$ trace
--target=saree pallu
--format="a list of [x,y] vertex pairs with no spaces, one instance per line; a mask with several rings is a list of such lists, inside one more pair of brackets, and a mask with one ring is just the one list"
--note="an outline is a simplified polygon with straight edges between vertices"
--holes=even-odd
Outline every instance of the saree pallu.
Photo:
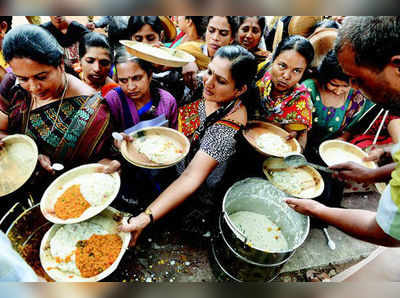
[[9,108],[9,128],[8,130],[10,134],[17,133],[27,134],[34,139],[38,146],[40,153],[50,156],[51,160],[73,164],[80,163],[86,163],[95,157],[99,159],[104,156],[103,151],[105,142],[110,140],[111,131],[110,122],[110,112],[103,98],[98,94],[90,96],[77,96],[64,99],[61,106],[59,107],[60,101],[53,102],[29,112],[29,108],[31,99],[28,93],[20,87],[15,94]]

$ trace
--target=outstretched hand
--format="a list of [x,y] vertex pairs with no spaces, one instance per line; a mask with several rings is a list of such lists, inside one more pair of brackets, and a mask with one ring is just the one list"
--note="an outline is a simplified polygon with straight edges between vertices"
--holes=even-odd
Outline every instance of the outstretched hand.
[[369,152],[368,156],[363,158],[363,161],[367,161],[366,162],[370,161],[374,162],[378,162],[384,153],[384,149],[380,148],[375,148]]
[[286,138],[287,142],[288,141],[292,139],[297,137],[297,132],[293,131],[289,131],[291,132],[288,132],[288,136]]
[[44,170],[53,175],[55,174],[55,172],[53,168],[52,169],[52,164],[50,159],[47,155],[41,154],[40,155],[39,153],[38,158],[39,163]]
[[307,199],[306,199],[284,198],[285,202],[289,205],[289,207],[298,212],[308,216],[315,216],[317,212],[320,208],[324,207],[324,205],[314,200],[308,199]]
[[375,180],[374,173],[373,169],[368,168],[364,166],[354,162],[345,162],[328,167],[336,172],[331,175],[335,178],[342,181],[354,181],[360,183],[372,183],[376,182]]
[[101,160],[98,163],[102,165],[102,167],[99,167],[97,171],[98,172],[107,174],[111,174],[115,172],[120,172],[121,165],[119,161],[107,159],[106,158]]
[[122,134],[123,140],[114,139],[114,146],[119,150],[120,150],[122,142],[124,141],[129,142],[133,141],[133,137],[125,133],[121,132],[120,134],[121,136]]
[[131,240],[129,244],[130,247],[135,246],[138,239],[140,235],[146,226],[150,223],[150,219],[149,218],[146,214],[142,213],[137,216],[130,219],[130,221],[126,224],[120,225],[118,228],[119,231],[124,232],[130,232],[131,234]]

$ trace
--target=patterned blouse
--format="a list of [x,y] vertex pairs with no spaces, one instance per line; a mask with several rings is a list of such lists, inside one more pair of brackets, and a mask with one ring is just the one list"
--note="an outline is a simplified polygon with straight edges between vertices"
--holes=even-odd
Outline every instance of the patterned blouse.
[[62,101],[58,101],[50,103],[30,111],[30,106],[31,96],[23,89],[18,85],[14,87],[14,94],[11,99],[0,102],[0,110],[8,116],[8,133],[12,134],[17,133],[26,134],[35,140],[41,154],[45,154],[49,156],[52,161],[75,164],[86,163],[91,160],[100,159],[109,153],[110,146],[112,142],[111,134],[112,130],[110,112],[104,99],[98,93],[91,96],[78,96],[66,98]]
[[271,93],[273,86],[270,73],[266,72],[264,76],[257,84],[260,92],[262,109],[261,113],[263,113],[262,118],[268,122],[277,123],[283,125],[292,130],[299,130],[310,129],[312,125],[312,109],[313,105],[311,99],[309,91],[302,85],[298,85],[287,94],[274,98],[271,97]]
[[[211,183],[213,185],[219,182],[223,175],[226,167],[226,164],[230,157],[233,156],[236,151],[236,144],[235,135],[240,131],[240,125],[229,121],[220,120],[215,123],[206,129],[205,133],[200,141],[200,146],[199,150],[204,152],[219,163],[217,167],[207,179],[207,184]],[[205,102],[204,100],[200,100],[180,108],[178,120],[179,122],[179,130],[183,132],[186,136],[190,137],[191,135],[198,126],[204,124],[206,119]],[[177,168],[179,174],[185,170],[185,163],[180,163]]]

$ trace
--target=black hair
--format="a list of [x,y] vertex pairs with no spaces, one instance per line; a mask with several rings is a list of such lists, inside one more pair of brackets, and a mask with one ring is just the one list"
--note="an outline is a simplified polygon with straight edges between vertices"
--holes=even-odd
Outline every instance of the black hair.
[[257,18],[257,22],[261,30],[261,35],[262,37],[265,31],[266,25],[266,21],[264,16],[239,16],[238,19],[238,29],[243,24],[245,20],[249,18],[255,17]]
[[[238,27],[238,21],[236,16],[222,16],[226,18],[228,23],[229,23],[231,31],[231,35],[233,39],[234,38]],[[209,16],[207,22],[207,26],[206,26],[207,28],[210,21],[214,16]]]
[[[152,63],[129,54],[124,47],[116,49],[115,59],[114,63],[117,70],[117,65],[130,61],[134,62],[139,65],[140,68],[144,70],[149,77],[154,73],[154,67]],[[150,86],[149,85],[150,91],[150,95],[153,102],[153,105],[157,107],[160,101],[160,87],[155,80],[151,79]],[[116,73],[118,79],[118,70]]]
[[102,48],[108,51],[108,52],[111,62],[113,61],[113,57],[110,45],[107,38],[104,34],[102,34],[95,32],[90,32],[83,35],[79,42],[79,56],[81,60],[85,55],[90,47],[97,47]]
[[318,28],[330,28],[339,29],[340,25],[337,21],[333,20],[325,19],[323,20],[318,22],[311,28],[310,33],[312,34]]
[[349,76],[345,75],[339,63],[335,53],[334,50],[330,50],[324,58],[319,67],[318,66],[317,78],[319,82],[323,85],[324,85],[333,79],[337,79],[348,83],[349,81]]
[[130,36],[134,35],[137,32],[145,25],[150,25],[155,32],[159,35],[159,36],[161,40],[161,33],[164,29],[161,21],[159,17],[157,16],[132,16],[129,18],[128,25],[128,32]]
[[10,30],[5,36],[3,43],[3,54],[6,61],[9,62],[14,58],[28,58],[41,64],[57,67],[63,62],[63,50],[53,35],[43,28],[36,25],[27,24],[18,26]]
[[196,29],[198,36],[200,36],[202,39],[206,30],[206,18],[202,16],[185,16],[186,19],[191,19]]
[[235,83],[235,88],[239,89],[246,85],[247,85],[247,91],[241,95],[241,99],[248,109],[251,110],[256,104],[255,96],[258,94],[258,90],[255,85],[255,77],[257,70],[257,63],[254,55],[249,51],[243,47],[239,45],[227,45],[229,46],[224,46],[218,49],[213,58],[218,57],[225,58],[231,61],[231,65],[230,69],[232,78]]
[[0,16],[0,25],[2,22],[6,22],[7,25],[7,29],[6,33],[7,32],[11,29],[12,25],[12,18],[14,17],[10,16]]
[[335,44],[335,49],[338,54],[342,51],[344,47],[348,45],[355,52],[355,63],[358,65],[368,66],[380,71],[388,64],[393,56],[400,54],[400,16],[358,16],[356,17],[346,17],[338,31],[338,35]]
[[291,35],[281,41],[276,48],[273,54],[272,61],[274,61],[283,51],[290,50],[295,50],[305,58],[308,67],[313,60],[314,56],[314,50],[312,45],[308,39],[302,36],[298,35]]

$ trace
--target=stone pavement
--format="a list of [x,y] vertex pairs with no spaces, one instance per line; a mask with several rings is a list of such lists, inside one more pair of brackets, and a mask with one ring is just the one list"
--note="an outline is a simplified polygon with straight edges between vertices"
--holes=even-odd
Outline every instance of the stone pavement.
[[[161,224],[153,230],[147,231],[140,238],[138,245],[127,252],[117,271],[107,278],[106,281],[119,281],[166,282],[212,282],[216,281],[209,257],[207,239],[192,239],[171,228]],[[306,280],[304,270],[313,269],[328,271],[332,268],[336,268],[335,274],[368,256],[377,246],[366,243],[355,239],[332,227],[328,227],[328,231],[337,248],[333,252],[327,245],[327,241],[321,229],[311,229],[308,238],[281,270],[281,275],[275,281],[285,281],[285,276],[295,275],[300,276],[297,281]],[[380,194],[374,193],[366,194],[353,194],[344,198],[341,205],[348,208],[357,208],[371,210],[376,210]],[[342,265],[337,267],[332,265]]]
[[[336,249],[332,250],[328,247],[326,237],[321,229],[311,229],[309,236],[303,245],[297,250],[295,254],[281,270],[282,273],[305,269],[322,268],[331,265],[342,264],[357,261],[368,256],[377,246],[356,239],[347,235],[334,227],[328,226],[328,233],[336,245]],[[376,193],[358,194],[356,193],[345,197],[342,201],[342,206],[346,208],[366,209],[367,210],[375,211],[377,207],[380,195]]]

